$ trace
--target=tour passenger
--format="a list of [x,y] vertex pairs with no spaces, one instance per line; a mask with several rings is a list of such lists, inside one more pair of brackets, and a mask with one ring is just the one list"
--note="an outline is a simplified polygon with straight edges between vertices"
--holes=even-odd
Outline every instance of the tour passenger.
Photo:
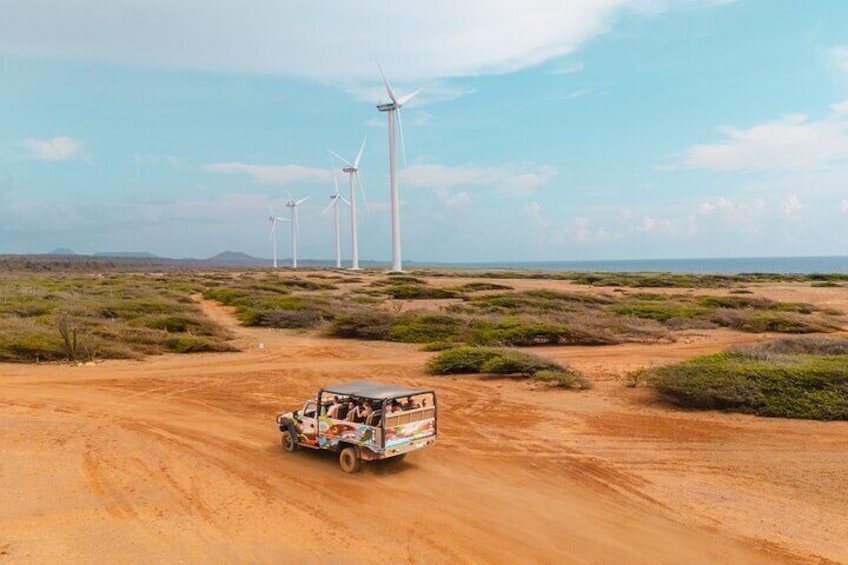
[[341,405],[340,404],[338,396],[334,396],[330,407],[327,412],[327,418],[337,419],[339,410]]

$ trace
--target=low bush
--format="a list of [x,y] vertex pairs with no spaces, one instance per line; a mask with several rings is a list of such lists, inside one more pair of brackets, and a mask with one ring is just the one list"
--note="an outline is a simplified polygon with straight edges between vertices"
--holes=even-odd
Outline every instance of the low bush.
[[206,337],[198,336],[183,335],[181,336],[173,337],[166,340],[165,345],[171,350],[177,353],[225,352],[237,351],[237,349],[228,344],[213,340]]
[[478,292],[483,291],[506,290],[511,290],[514,288],[507,285],[488,282],[476,282],[467,283],[457,288],[461,292]]
[[848,338],[837,338],[806,336],[782,338],[762,343],[736,346],[729,351],[754,359],[761,358],[768,358],[775,355],[804,355],[837,356],[848,356]]
[[334,337],[373,340],[388,340],[393,325],[394,315],[384,311],[370,310],[362,310],[336,316],[327,329],[326,334]]
[[429,360],[427,364],[427,370],[432,374],[442,375],[447,374],[483,373],[532,375],[541,370],[563,370],[561,366],[556,363],[537,356],[516,351],[496,348],[464,346],[445,350]]
[[388,334],[388,338],[393,341],[416,343],[422,343],[455,340],[460,336],[463,324],[462,320],[456,317],[442,314],[436,314],[425,312],[409,312],[395,317],[391,329]]
[[399,284],[387,287],[384,291],[390,297],[396,299],[413,300],[436,299],[449,299],[462,297],[460,293],[453,290],[422,285]]
[[309,329],[317,327],[324,321],[324,317],[321,311],[308,309],[300,310],[274,310],[263,315],[259,321],[258,325],[269,327],[284,329]]
[[535,381],[553,385],[562,388],[575,388],[579,390],[587,390],[593,388],[593,383],[583,376],[571,370],[566,369],[564,370],[543,370],[536,373],[533,377]]
[[[848,420],[848,364],[844,355],[819,355],[787,353],[768,357],[737,351],[696,358],[679,364],[647,370],[648,382],[662,398],[677,406],[698,409],[717,409],[744,412],[765,416],[831,420]],[[833,344],[794,342],[786,342],[772,347],[773,351],[790,352],[796,349],[801,350],[843,351],[844,343]],[[760,353],[767,349],[759,345]]]
[[657,300],[635,301],[629,300],[608,306],[607,311],[620,315],[654,320],[660,322],[667,322],[673,319],[697,319],[705,316],[711,311],[707,307],[671,299],[669,300]]
[[502,350],[485,347],[462,346],[445,350],[429,360],[426,367],[431,374],[441,375],[449,374],[479,373],[484,363],[494,357],[498,356]]
[[532,376],[541,371],[550,371],[563,370],[559,364],[537,356],[516,351],[503,351],[484,362],[480,368],[483,373]]

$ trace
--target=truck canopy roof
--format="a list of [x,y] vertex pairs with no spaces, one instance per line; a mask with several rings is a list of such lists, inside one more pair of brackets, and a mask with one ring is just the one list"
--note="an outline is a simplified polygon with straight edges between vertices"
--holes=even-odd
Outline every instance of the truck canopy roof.
[[323,392],[343,395],[354,396],[373,399],[387,399],[405,397],[430,392],[429,390],[413,389],[402,385],[375,383],[367,381],[358,381],[327,386],[322,389]]

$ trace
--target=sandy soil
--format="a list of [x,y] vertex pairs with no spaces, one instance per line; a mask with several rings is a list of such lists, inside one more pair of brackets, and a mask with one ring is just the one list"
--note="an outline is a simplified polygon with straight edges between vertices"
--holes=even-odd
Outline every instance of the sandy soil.
[[[596,382],[593,390],[583,393],[553,390],[510,379],[428,377],[422,368],[429,355],[407,345],[330,340],[308,334],[239,328],[226,308],[205,302],[207,314],[236,331],[243,353],[156,357],[142,362],[106,362],[84,367],[0,365],[0,479],[5,497],[0,508],[0,562],[45,562],[62,559],[74,562],[371,562],[382,559],[405,562],[698,563],[848,562],[848,424],[764,419],[734,414],[681,412],[655,403],[647,389],[624,387],[624,375],[631,369],[685,358],[762,337],[727,331],[687,332],[676,343],[632,344],[601,348],[548,348],[538,352],[581,369]],[[359,379],[398,381],[439,391],[440,435],[437,446],[414,454],[399,465],[367,465],[359,475],[342,474],[332,454],[281,451],[274,416],[298,405],[322,384]],[[785,300],[805,300],[847,310],[845,290],[773,284],[757,293]]]

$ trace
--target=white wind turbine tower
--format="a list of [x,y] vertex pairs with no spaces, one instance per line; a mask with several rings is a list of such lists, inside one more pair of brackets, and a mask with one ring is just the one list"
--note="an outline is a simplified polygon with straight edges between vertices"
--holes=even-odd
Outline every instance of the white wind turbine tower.
[[394,134],[394,113],[397,117],[405,165],[406,156],[400,109],[422,90],[421,89],[397,98],[383,72],[382,68],[378,65],[382,79],[391,102],[378,104],[377,109],[382,112],[386,112],[388,117],[389,161],[391,196],[392,240],[392,272],[402,272],[400,229],[398,183],[396,171]]
[[338,204],[340,200],[350,205],[352,204],[342,197],[339,192],[338,184],[334,164],[333,167],[333,175],[335,186],[335,192],[330,195],[331,202],[322,213],[323,216],[332,208],[334,208],[335,230],[336,262],[336,268],[341,268],[341,254]]
[[268,219],[271,224],[270,234],[269,238],[272,240],[273,246],[273,268],[276,269],[278,265],[277,264],[277,243],[276,228],[277,222],[282,221],[289,221],[284,218],[277,217],[273,208],[269,203],[269,207],[271,214]]
[[351,215],[351,222],[352,270],[359,270],[357,229],[356,218],[356,204],[354,176],[358,183],[366,206],[364,189],[358,172],[360,162],[367,139],[367,136],[363,141],[358,153],[353,163],[342,157],[336,153],[331,151],[330,153],[347,165],[341,170],[349,175],[349,203]]
[[292,268],[297,269],[297,235],[299,227],[298,220],[297,207],[305,201],[308,200],[308,197],[295,201],[293,197],[289,194],[289,199],[286,203],[286,207],[290,208],[291,212],[292,238]]

